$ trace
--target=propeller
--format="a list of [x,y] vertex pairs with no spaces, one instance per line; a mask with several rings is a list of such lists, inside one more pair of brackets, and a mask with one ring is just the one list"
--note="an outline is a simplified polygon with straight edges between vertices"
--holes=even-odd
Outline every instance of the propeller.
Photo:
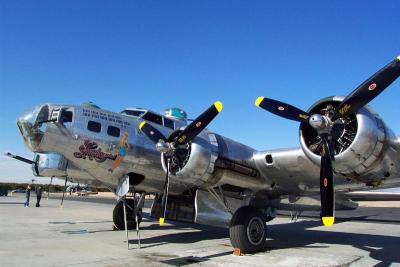
[[334,160],[334,154],[332,129],[335,122],[339,119],[344,118],[356,112],[367,104],[384,90],[400,76],[400,56],[390,62],[360,85],[346,97],[336,108],[330,107],[326,109],[320,114],[310,114],[298,108],[282,102],[260,96],[256,100],[255,104],[263,109],[281,117],[303,123],[307,123],[315,129],[322,143],[320,171],[321,218],[324,226],[331,226],[334,222],[334,209],[335,211],[333,171],[332,163]]
[[339,105],[335,111],[335,113],[331,118],[333,121],[341,117],[345,117],[350,114],[355,112],[362,107],[366,105],[377,96],[399,77],[400,73],[400,56],[390,62],[385,66],[365,81],[346,97]]
[[145,121],[142,121],[139,125],[139,129],[155,144],[158,151],[164,154],[164,158],[166,165],[166,175],[162,199],[162,214],[159,219],[160,225],[164,224],[166,213],[169,183],[170,178],[172,161],[175,156],[179,159],[179,155],[178,154],[180,147],[183,147],[193,140],[201,131],[205,129],[210,122],[221,112],[223,105],[220,101],[217,101],[195,119],[185,128],[181,131],[177,132],[172,132],[167,138],[158,130],[153,126]]

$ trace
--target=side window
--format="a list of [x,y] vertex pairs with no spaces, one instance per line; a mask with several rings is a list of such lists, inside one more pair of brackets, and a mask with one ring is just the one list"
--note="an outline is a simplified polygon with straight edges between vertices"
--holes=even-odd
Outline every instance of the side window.
[[101,130],[101,124],[97,122],[93,121],[89,121],[88,124],[87,129],[88,127],[88,130],[99,133]]
[[163,118],[164,122],[164,126],[169,128],[174,129],[174,124],[173,120],[163,117],[165,118]]
[[60,123],[63,124],[68,122],[72,122],[73,117],[73,113],[72,111],[62,110],[61,112],[60,119]]
[[118,137],[120,136],[120,129],[117,127],[112,126],[108,126],[107,130],[107,134],[111,136]]

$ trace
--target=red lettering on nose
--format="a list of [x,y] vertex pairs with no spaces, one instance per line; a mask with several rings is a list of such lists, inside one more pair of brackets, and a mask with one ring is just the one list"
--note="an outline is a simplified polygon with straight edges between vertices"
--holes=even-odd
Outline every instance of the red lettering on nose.
[[115,160],[117,156],[110,153],[106,153],[101,150],[96,142],[89,140],[84,141],[84,144],[79,147],[79,152],[74,152],[74,157],[84,159],[89,158],[89,160],[91,160],[95,159],[96,162],[100,163],[105,161],[106,159]]

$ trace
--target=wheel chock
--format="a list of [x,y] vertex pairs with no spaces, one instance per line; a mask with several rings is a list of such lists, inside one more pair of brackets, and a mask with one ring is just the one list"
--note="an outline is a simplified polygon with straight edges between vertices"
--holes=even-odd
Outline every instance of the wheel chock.
[[233,255],[238,256],[243,256],[243,254],[241,252],[240,248],[234,248]]

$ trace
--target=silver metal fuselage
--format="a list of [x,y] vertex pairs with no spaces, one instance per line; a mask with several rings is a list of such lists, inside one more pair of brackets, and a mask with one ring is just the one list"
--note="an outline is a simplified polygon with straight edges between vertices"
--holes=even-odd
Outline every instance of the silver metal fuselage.
[[[94,185],[102,185],[115,190],[121,179],[129,173],[145,177],[137,186],[135,190],[158,193],[162,190],[165,179],[165,172],[161,162],[161,156],[153,144],[139,129],[140,118],[107,111],[97,108],[81,106],[45,104],[37,107],[17,120],[18,125],[25,142],[29,149],[41,156],[39,160],[39,170],[34,170],[38,176],[48,176],[67,177],[73,180]],[[315,194],[319,189],[319,165],[307,158],[301,148],[288,150],[275,150],[261,152],[222,136],[204,130],[192,141],[191,156],[183,170],[170,179],[170,193],[179,194],[191,188],[208,188],[226,184],[236,186],[248,190],[254,194],[261,192],[273,198],[279,195],[300,195]],[[365,185],[338,175],[335,181],[336,190],[343,190],[347,188],[362,189]],[[128,134],[125,156],[118,167],[110,171],[120,151],[119,144],[123,132]],[[221,159],[233,164],[252,170],[257,174],[251,175],[242,171],[237,171],[237,167],[226,168],[216,167]],[[73,115],[71,121],[63,123],[57,111],[70,111]],[[174,130],[157,124],[151,124],[167,136]],[[88,130],[89,121],[98,123],[102,126],[99,132]],[[118,136],[111,135],[108,131],[110,126],[120,129]],[[274,163],[268,164],[265,157],[270,154],[274,159]],[[399,179],[391,177],[392,185],[399,184]],[[37,124],[38,120],[53,120]],[[394,157],[398,157],[398,150],[392,153]],[[40,165],[40,160],[48,162]],[[399,147],[392,146],[394,150]]]

